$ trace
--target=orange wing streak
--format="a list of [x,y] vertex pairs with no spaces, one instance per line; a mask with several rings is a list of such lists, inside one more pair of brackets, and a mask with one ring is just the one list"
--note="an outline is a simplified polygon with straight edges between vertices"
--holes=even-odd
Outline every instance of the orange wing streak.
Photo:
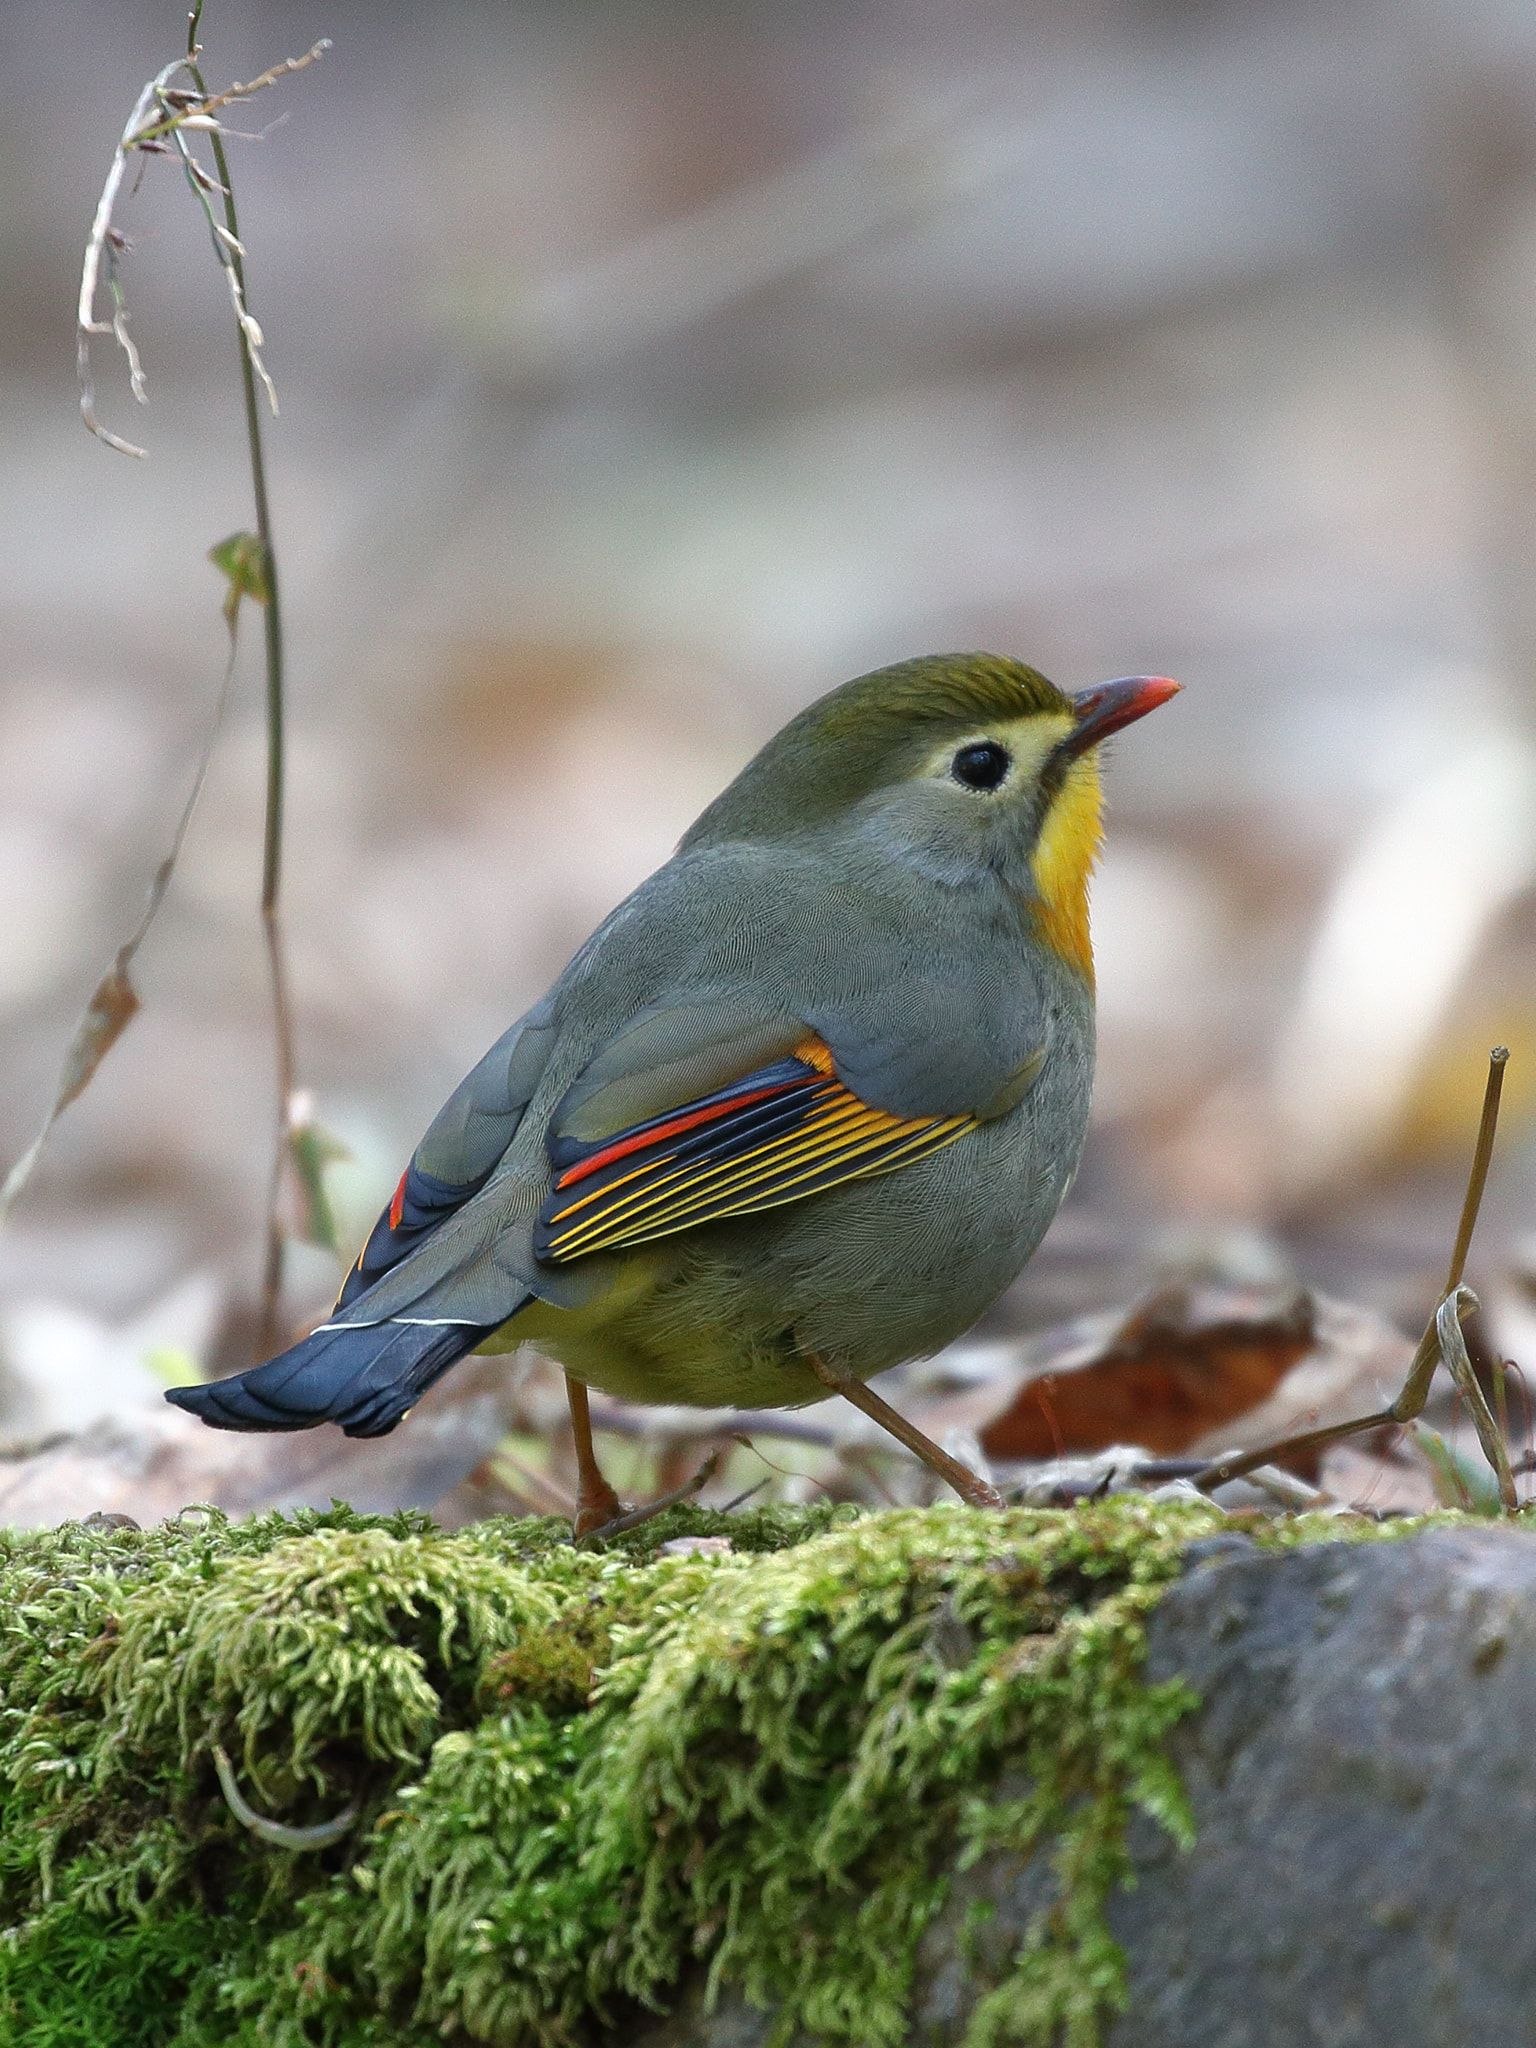
[[793,1048],[792,1055],[825,1076],[832,1076],[835,1072],[835,1063],[829,1048],[818,1038],[812,1036],[802,1041]]

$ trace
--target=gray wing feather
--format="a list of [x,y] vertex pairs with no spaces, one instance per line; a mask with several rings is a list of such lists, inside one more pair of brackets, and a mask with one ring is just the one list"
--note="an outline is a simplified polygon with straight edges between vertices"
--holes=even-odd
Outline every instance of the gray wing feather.
[[551,998],[546,996],[498,1039],[447,1099],[418,1146],[413,1162],[438,1179],[456,1186],[481,1186],[506,1153],[547,1064],[555,1039]]

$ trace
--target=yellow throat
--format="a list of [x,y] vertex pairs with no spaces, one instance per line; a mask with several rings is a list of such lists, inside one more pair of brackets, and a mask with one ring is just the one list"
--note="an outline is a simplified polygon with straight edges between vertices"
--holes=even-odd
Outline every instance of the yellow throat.
[[1093,987],[1094,971],[1089,918],[1089,882],[1102,840],[1102,784],[1092,753],[1074,762],[1048,813],[1031,864],[1038,893],[1034,916],[1041,937]]

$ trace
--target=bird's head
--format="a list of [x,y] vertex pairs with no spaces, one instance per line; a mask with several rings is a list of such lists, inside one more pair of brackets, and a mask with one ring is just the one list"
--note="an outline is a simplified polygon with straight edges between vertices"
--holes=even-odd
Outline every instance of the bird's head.
[[1070,696],[1028,666],[989,654],[922,657],[851,680],[807,708],[771,740],[695,824],[684,846],[736,838],[835,845],[851,832],[861,844],[955,888],[992,876],[1029,903],[1042,937],[1091,981],[1086,892],[1101,837],[1101,788],[1096,751],[1104,739],[1169,699],[1179,686],[1165,677],[1125,677]]

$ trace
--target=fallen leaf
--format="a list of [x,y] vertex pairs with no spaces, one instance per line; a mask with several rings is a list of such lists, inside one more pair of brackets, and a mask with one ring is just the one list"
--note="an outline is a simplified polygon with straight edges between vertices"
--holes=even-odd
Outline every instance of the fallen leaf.
[[[1412,1355],[1413,1343],[1371,1312],[1290,1286],[1243,1287],[1201,1281],[1166,1284],[1125,1311],[1084,1317],[1027,1340],[989,1416],[977,1423],[982,1448],[990,1459],[1034,1461],[1132,1443],[1155,1455],[1216,1455],[1367,1412],[1395,1394]],[[1315,1478],[1316,1458],[1301,1458],[1293,1468]]]
[[61,1067],[54,1102],[36,1138],[11,1168],[0,1187],[0,1220],[14,1202],[30,1177],[55,1122],[88,1086],[101,1062],[141,1006],[126,969],[144,927],[124,946],[94,991],[78,1024]]
[[1008,1406],[980,1431],[982,1447],[990,1457],[1029,1461],[1130,1442],[1162,1455],[1177,1453],[1266,1403],[1287,1373],[1314,1348],[1312,1299],[1301,1289],[1240,1290],[1177,1283],[1161,1288],[1123,1313],[1082,1318],[1025,1346],[1025,1377]]

